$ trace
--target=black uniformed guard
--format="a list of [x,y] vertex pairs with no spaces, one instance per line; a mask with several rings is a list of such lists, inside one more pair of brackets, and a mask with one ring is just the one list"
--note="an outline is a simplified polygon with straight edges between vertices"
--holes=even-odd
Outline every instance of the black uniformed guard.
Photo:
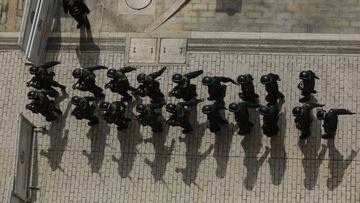
[[99,123],[98,118],[94,115],[96,107],[94,104],[90,104],[90,102],[92,102],[96,100],[96,98],[94,97],[81,97],[75,96],[71,98],[71,103],[76,106],[72,112],[71,115],[75,116],[78,120],[86,119],[89,120],[88,125],[91,126],[95,125]]
[[319,104],[315,104],[311,103],[309,104],[304,104],[302,107],[298,106],[294,108],[293,108],[292,112],[295,117],[294,121],[296,125],[296,128],[301,131],[300,138],[301,139],[305,139],[310,136],[311,132],[310,128],[312,121],[311,110],[316,107],[322,107],[325,105]]
[[141,73],[137,76],[137,80],[140,84],[140,85],[137,89],[137,93],[142,97],[148,96],[151,100],[151,103],[161,103],[165,104],[164,94],[161,92],[160,87],[160,83],[155,79],[157,78],[163,74],[163,73],[166,69],[166,67],[162,67],[159,71],[152,73],[148,75]]
[[170,118],[166,121],[169,125],[174,126],[179,126],[183,128],[183,131],[181,131],[185,134],[190,132],[194,130],[193,129],[191,125],[189,120],[190,116],[190,112],[189,111],[184,105],[184,103],[181,103],[181,102],[177,104],[170,103],[166,105],[166,111],[170,113],[172,113],[171,114]]
[[271,105],[273,106],[263,106],[259,108],[259,112],[263,117],[263,123],[262,127],[263,133],[264,134],[269,137],[275,136],[278,132],[279,131],[278,122],[279,118],[278,113],[279,115],[279,110],[277,106],[275,105]]
[[123,98],[120,100],[125,101],[131,101],[132,99],[131,95],[129,95],[128,91],[132,91],[132,92],[136,93],[136,89],[134,87],[130,86],[130,84],[126,75],[125,74],[132,71],[136,70],[136,68],[131,67],[127,66],[129,67],[124,67],[120,69],[116,70],[117,69],[109,69],[107,72],[107,76],[112,79],[110,82],[105,85],[105,89],[109,88],[112,92],[120,94]]
[[281,99],[283,100],[284,99],[284,95],[279,91],[279,89],[277,81],[280,81],[279,75],[271,73],[262,76],[260,82],[265,85],[266,90],[268,94],[266,95],[265,100],[269,103],[266,105],[271,106],[277,104],[278,100]]
[[60,62],[54,61],[50,62],[48,62],[43,65],[39,66],[36,66],[30,63],[25,63],[25,65],[27,65],[31,66],[29,71],[31,75],[34,75],[32,79],[28,82],[25,84],[29,87],[32,87],[36,89],[43,89],[50,93],[47,96],[56,97],[60,94],[52,87],[57,87],[61,88],[62,91],[65,91],[66,87],[62,85],[55,81],[54,80],[55,73],[53,71],[49,71],[49,67],[50,68],[56,65],[60,64]]
[[228,121],[220,115],[220,110],[225,109],[224,107],[221,107],[215,104],[211,104],[213,105],[206,105],[202,108],[202,112],[207,115],[208,122],[208,126],[211,132],[216,132],[221,130],[220,125],[223,124],[228,124]]
[[164,120],[161,113],[161,109],[163,105],[162,103],[153,103],[151,104],[143,105],[145,104],[138,104],[136,107],[136,111],[140,114],[136,117],[142,126],[150,126],[153,132],[162,132],[163,130],[164,124]]
[[199,76],[203,73],[203,70],[199,70],[197,71],[189,72],[189,73],[182,75],[178,73],[174,74],[172,77],[172,81],[177,84],[172,90],[169,94],[169,96],[173,96],[177,98],[178,99],[183,99],[187,104],[187,106],[193,106],[197,104],[202,101],[204,100],[200,99],[197,99],[196,85],[194,84],[190,84],[190,80],[195,78]]
[[338,121],[338,116],[341,115],[349,115],[356,114],[346,109],[330,109],[327,113],[325,110],[321,110],[317,112],[317,118],[320,120],[324,120],[323,123],[323,127],[325,132],[322,136],[323,139],[334,139],[336,133]]
[[54,101],[47,98],[47,96],[49,93],[49,91],[44,91],[46,90],[39,91],[33,90],[28,93],[28,99],[33,100],[31,103],[26,105],[26,108],[34,113],[39,113],[45,117],[47,122],[48,121],[53,121],[57,119],[57,115],[55,114],[62,114],[61,110],[56,107]]
[[241,102],[239,103],[231,103],[229,106],[229,111],[233,113],[234,113],[235,119],[239,128],[238,134],[241,135],[245,135],[250,133],[253,126],[253,124],[249,119],[249,113],[248,109],[251,108],[255,108],[259,107],[259,105],[255,103],[251,102]]
[[83,91],[89,91],[94,94],[95,98],[101,98],[106,96],[103,93],[103,89],[96,85],[95,78],[96,77],[94,73],[95,70],[106,69],[107,69],[107,67],[101,66],[92,66],[94,67],[82,68],[84,69],[78,68],[73,71],[73,77],[79,80],[73,85],[73,89],[77,89]]
[[258,102],[259,95],[255,93],[255,89],[253,83],[253,79],[252,75],[248,74],[244,74],[246,75],[242,75],[238,76],[237,81],[240,84],[242,93],[239,93],[239,97],[243,100],[247,102]]
[[233,79],[226,77],[219,77],[215,76],[213,77],[205,76],[202,80],[202,84],[206,86],[208,86],[208,92],[209,96],[207,99],[210,101],[215,101],[215,104],[219,106],[224,107],[225,105],[224,98],[226,95],[226,85],[220,84],[223,83],[232,82],[233,84],[237,84]]
[[102,113],[103,118],[109,123],[113,123],[117,125],[117,129],[120,130],[126,129],[128,128],[128,124],[131,120],[125,116],[125,111],[126,107],[125,103],[124,103],[120,101],[116,101],[111,103],[109,102],[102,102],[100,105],[100,110]]
[[90,12],[89,8],[87,6],[83,0],[63,0],[63,6],[65,14],[66,14],[69,12],[72,17],[78,22],[77,28],[79,29],[82,25],[85,25],[87,29],[90,29],[90,25],[89,20],[87,16]]
[[311,94],[316,93],[315,89],[314,91],[315,85],[315,79],[319,79],[313,71],[309,70],[305,71],[300,72],[299,78],[302,80],[298,85],[298,87],[301,91],[301,93],[303,97],[299,99],[299,102],[306,102],[310,100],[311,98]]

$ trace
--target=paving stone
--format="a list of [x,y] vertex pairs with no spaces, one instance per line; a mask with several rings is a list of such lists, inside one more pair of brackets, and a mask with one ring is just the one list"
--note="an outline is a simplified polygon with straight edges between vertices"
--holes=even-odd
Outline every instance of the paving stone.
[[[171,66],[160,78],[161,88],[165,94],[172,89],[171,77],[175,72],[185,73],[193,70],[204,69],[204,75],[222,75],[234,78],[243,73],[251,73],[254,77],[256,91],[261,95],[260,99],[263,104],[265,89],[259,82],[261,75],[270,72],[277,72],[282,79],[279,84],[286,97],[286,101],[281,111],[279,124],[281,128],[279,135],[271,139],[261,134],[261,117],[253,110],[251,119],[255,125],[252,133],[245,137],[237,135],[233,116],[226,111],[225,116],[231,123],[218,135],[210,133],[205,124],[206,117],[201,113],[201,107],[209,102],[200,103],[197,109],[197,120],[192,122],[196,127],[195,133],[185,137],[179,128],[171,127],[167,129],[165,135],[155,136],[153,140],[149,140],[152,136],[150,129],[133,122],[128,130],[118,132],[113,125],[107,125],[102,121],[98,127],[89,128],[84,121],[79,121],[69,115],[70,107],[70,97],[74,95],[88,95],[69,88],[74,81],[70,74],[74,67],[89,66],[97,62],[103,65],[116,68],[124,66],[124,52],[110,52],[105,50],[84,52],[79,59],[75,51],[61,50],[57,52],[48,51],[48,60],[59,60],[63,63],[55,68],[56,78],[61,84],[66,84],[69,96],[59,104],[65,115],[59,120],[48,126],[49,134],[37,134],[37,185],[40,189],[36,194],[38,202],[355,202],[360,202],[360,159],[358,154],[360,143],[360,118],[358,114],[353,116],[341,116],[335,144],[320,139],[321,123],[315,120],[312,125],[313,134],[306,143],[298,144],[298,132],[295,128],[291,111],[294,106],[298,105],[299,93],[297,88],[298,74],[301,70],[312,68],[320,78],[316,85],[318,102],[326,104],[326,109],[337,107],[347,107],[359,113],[360,86],[359,55],[302,54],[292,53],[275,54],[221,53],[210,53],[192,52],[188,53],[189,65]],[[22,65],[26,61],[20,51],[1,51],[0,56],[0,117],[0,158],[1,164],[0,177],[0,198],[3,199],[6,192],[7,177],[11,174],[14,159],[15,131],[16,115],[21,112],[38,126],[45,124],[44,119],[25,111],[24,106],[27,102],[25,84],[30,78],[27,69]],[[239,100],[237,94],[240,88],[232,84],[227,84],[226,104]],[[132,85],[137,87],[136,74],[142,72],[150,73],[160,68],[146,65],[128,75]],[[207,89],[201,85],[201,78],[193,80],[201,98],[207,98]],[[104,70],[96,72],[98,84],[102,86],[108,81]],[[106,101],[115,101],[119,97],[106,90]],[[176,101],[167,97],[167,101]],[[145,103],[150,101],[144,98]]]

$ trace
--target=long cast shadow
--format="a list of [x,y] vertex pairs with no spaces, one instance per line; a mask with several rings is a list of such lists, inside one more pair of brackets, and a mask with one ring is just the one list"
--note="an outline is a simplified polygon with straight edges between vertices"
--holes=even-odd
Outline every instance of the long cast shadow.
[[187,185],[193,184],[199,187],[196,183],[197,174],[201,163],[211,152],[214,147],[212,144],[204,153],[199,152],[201,145],[202,139],[205,133],[207,123],[199,124],[197,117],[198,111],[196,106],[190,108],[190,122],[195,130],[190,133],[185,135],[185,137],[179,137],[179,141],[184,143],[186,147],[186,152],[185,156],[186,160],[186,164],[185,168],[176,168],[175,171],[182,174],[183,182]]
[[196,183],[197,174],[201,163],[211,152],[213,148],[213,144],[203,153],[199,152],[201,145],[202,139],[204,135],[206,128],[206,123],[200,124],[196,121],[197,112],[197,108],[193,107],[191,110],[191,123],[194,128],[193,132],[185,135],[185,137],[180,137],[179,140],[180,142],[184,142],[186,147],[186,155],[185,153],[186,161],[186,168],[176,168],[176,173],[181,173],[183,178],[183,182],[187,185],[194,184],[198,186]]
[[[117,136],[120,142],[121,154],[119,158],[116,158],[116,156],[112,156],[112,160],[118,163],[118,171],[119,175],[123,178],[130,178],[131,180],[130,174],[133,168],[134,164],[137,154],[137,145],[141,143],[142,141],[142,136],[140,132],[140,125],[137,121],[133,121],[129,126],[129,128],[125,130],[119,131]],[[129,118],[133,118],[135,117],[132,112],[131,110],[134,105],[136,105],[137,104],[133,103],[129,106],[128,110]]]
[[270,152],[270,148],[266,147],[265,151],[258,160],[258,155],[261,149],[262,145],[262,135],[260,131],[260,116],[259,112],[255,109],[249,109],[250,117],[251,121],[254,125],[251,133],[245,136],[241,143],[245,153],[244,164],[247,170],[246,176],[244,180],[244,185],[247,190],[253,190],[254,186],[255,186],[260,168],[265,161]]
[[80,27],[80,43],[79,47],[76,48],[76,53],[81,67],[84,68],[91,66],[97,65],[99,64],[100,50],[99,46],[95,44],[92,34],[92,30],[88,30],[84,27]]
[[330,139],[328,142],[329,154],[329,162],[330,176],[327,180],[327,185],[328,189],[332,191],[336,189],[341,183],[344,177],[346,169],[351,165],[351,163],[357,155],[359,151],[352,150],[351,153],[348,158],[344,159],[344,157],[336,148],[334,143],[334,139]]
[[221,131],[215,133],[215,142],[214,151],[213,155],[216,160],[217,165],[216,172],[216,176],[219,178],[225,178],[227,170],[227,167],[229,159],[229,154],[230,152],[233,135],[237,128],[235,124],[231,123],[229,123],[229,124],[221,126]]
[[312,126],[311,131],[311,135],[305,140],[299,140],[298,145],[300,149],[304,156],[302,162],[305,174],[304,184],[305,188],[309,190],[313,190],[316,185],[320,167],[325,157],[327,147],[324,144],[321,148],[320,152],[319,152],[321,140],[321,122],[317,119],[313,118]]
[[61,162],[63,154],[64,154],[66,145],[67,145],[68,139],[69,130],[64,128],[66,124],[66,121],[71,109],[71,105],[70,101],[67,105],[66,109],[61,118],[51,123],[49,130],[44,131],[49,137],[50,135],[50,146],[48,150],[47,151],[43,150],[40,151],[40,155],[45,156],[48,160],[52,171],[54,171],[58,169],[64,172],[64,170],[61,166]]
[[154,132],[152,138],[148,138],[144,140],[144,143],[152,143],[154,147],[155,153],[155,157],[153,161],[151,161],[147,158],[145,158],[145,163],[150,166],[151,170],[151,172],[155,180],[156,181],[160,181],[166,184],[164,179],[163,178],[166,172],[166,169],[167,165],[171,160],[171,156],[175,146],[175,139],[172,139],[170,147],[165,145],[167,135],[169,130],[169,126],[167,124],[164,128],[163,132],[155,133]]
[[272,137],[271,138],[270,142],[271,146],[269,162],[271,178],[273,184],[276,185],[280,185],[284,176],[286,168],[286,153],[284,140],[286,135],[286,114],[287,113],[283,112],[278,116],[280,117],[279,126],[280,129],[278,134]]
[[94,126],[90,127],[89,132],[88,130],[87,136],[90,140],[91,142],[91,146],[90,153],[83,149],[83,155],[87,157],[88,159],[88,164],[90,164],[92,173],[96,173],[100,174],[100,170],[104,159],[104,155],[106,143],[106,139],[108,135],[110,132],[110,128],[107,124],[106,122],[101,119],[100,119],[98,124]]

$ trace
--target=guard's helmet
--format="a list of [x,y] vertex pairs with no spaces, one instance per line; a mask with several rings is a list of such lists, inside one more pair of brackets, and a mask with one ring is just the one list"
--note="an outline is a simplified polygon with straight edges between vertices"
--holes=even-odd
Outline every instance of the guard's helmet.
[[210,105],[206,105],[202,108],[202,112],[205,114],[210,114],[212,111],[212,106]]
[[37,92],[35,90],[31,90],[33,91],[28,92],[28,99],[32,100],[36,99],[37,95]]
[[211,83],[212,82],[212,78],[208,76],[205,76],[202,80],[202,84],[206,86],[209,86]]
[[80,104],[81,98],[78,96],[73,96],[71,100],[71,103],[74,105],[79,105]]
[[310,75],[309,71],[301,71],[299,75],[299,78],[303,80],[311,79],[311,73]]
[[250,82],[251,79],[246,75],[239,75],[237,79],[237,82],[240,84],[245,84],[249,82]]
[[111,78],[115,78],[116,74],[116,69],[109,69],[107,72],[107,77]]
[[138,104],[136,107],[136,112],[141,113],[146,113],[147,111],[146,105],[142,104]]
[[82,73],[82,70],[79,68],[77,68],[73,70],[72,74],[74,78],[80,78]]
[[237,112],[239,108],[239,105],[236,103],[231,103],[229,106],[229,111],[235,113],[233,112]]
[[260,80],[261,83],[263,84],[267,84],[271,83],[271,79],[269,75],[263,75]]
[[139,83],[144,83],[146,80],[146,74],[142,73],[140,73],[139,75],[138,73],[137,80]]
[[259,109],[260,114],[264,115],[265,116],[270,115],[270,108],[265,106],[261,106]]
[[110,108],[111,104],[108,102],[101,102],[100,107],[99,105],[100,111],[105,112],[107,112]]
[[29,70],[30,72],[30,74],[35,75],[38,73],[38,67],[34,66],[31,66]]
[[172,81],[176,83],[180,83],[182,80],[182,75],[178,73],[174,74],[172,77]]
[[176,109],[176,105],[172,103],[170,103],[166,105],[166,111],[170,113],[175,113]]
[[319,120],[324,120],[325,119],[327,114],[325,110],[322,110],[318,111],[316,115]]
[[293,108],[292,112],[294,116],[298,116],[302,115],[303,112],[301,107],[299,106]]

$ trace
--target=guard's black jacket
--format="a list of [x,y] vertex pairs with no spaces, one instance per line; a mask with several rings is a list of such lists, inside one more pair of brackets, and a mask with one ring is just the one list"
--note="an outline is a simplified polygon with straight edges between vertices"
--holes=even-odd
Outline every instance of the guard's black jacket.
[[169,94],[171,96],[173,96],[177,98],[178,99],[182,99],[185,101],[189,101],[196,98],[197,97],[196,86],[196,85],[190,83],[190,80],[195,78],[199,76],[203,73],[203,70],[198,70],[200,71],[194,71],[183,75],[183,81],[175,86]]
[[350,115],[355,114],[350,111],[346,109],[330,109],[326,115],[326,116],[323,123],[323,127],[326,133],[333,134],[336,132],[338,123],[338,116],[341,115]]
[[160,83],[155,79],[157,78],[163,74],[163,73],[166,69],[166,67],[163,67],[163,68],[156,72],[150,74],[146,76],[146,78],[145,82],[140,85],[137,89],[140,96],[143,97],[147,96],[151,98],[152,103],[160,103],[164,102],[164,94],[161,92],[160,87]]
[[81,97],[80,100],[79,104],[74,108],[71,114],[72,115],[76,117],[76,119],[80,120],[82,119],[86,119],[90,120],[93,116],[94,118],[94,112],[96,108],[95,105],[89,103],[96,100],[96,98],[94,97]]
[[213,76],[210,84],[208,87],[209,100],[223,100],[223,99],[226,95],[226,86],[221,84],[222,83],[233,82],[231,83],[237,84],[233,79],[226,77],[221,77],[215,76],[214,78]]
[[110,81],[110,82],[105,85],[105,88],[109,88],[112,92],[117,93],[125,97],[132,97],[126,92],[129,91],[136,91],[136,89],[134,87],[130,86],[128,79],[125,74],[130,72],[136,70],[135,68],[131,67],[123,67],[125,68],[118,69],[117,72],[116,77],[111,80]]
[[181,103],[176,105],[176,111],[173,113],[171,115],[167,121],[168,124],[172,126],[179,126],[187,130],[192,130],[192,127],[189,120],[190,114],[189,110],[187,110]]
[[277,106],[275,105],[273,105],[267,108],[270,108],[270,112],[269,115],[263,115],[263,122],[262,129],[264,134],[269,137],[273,136],[277,134],[279,130],[277,123],[279,119],[279,110]]

